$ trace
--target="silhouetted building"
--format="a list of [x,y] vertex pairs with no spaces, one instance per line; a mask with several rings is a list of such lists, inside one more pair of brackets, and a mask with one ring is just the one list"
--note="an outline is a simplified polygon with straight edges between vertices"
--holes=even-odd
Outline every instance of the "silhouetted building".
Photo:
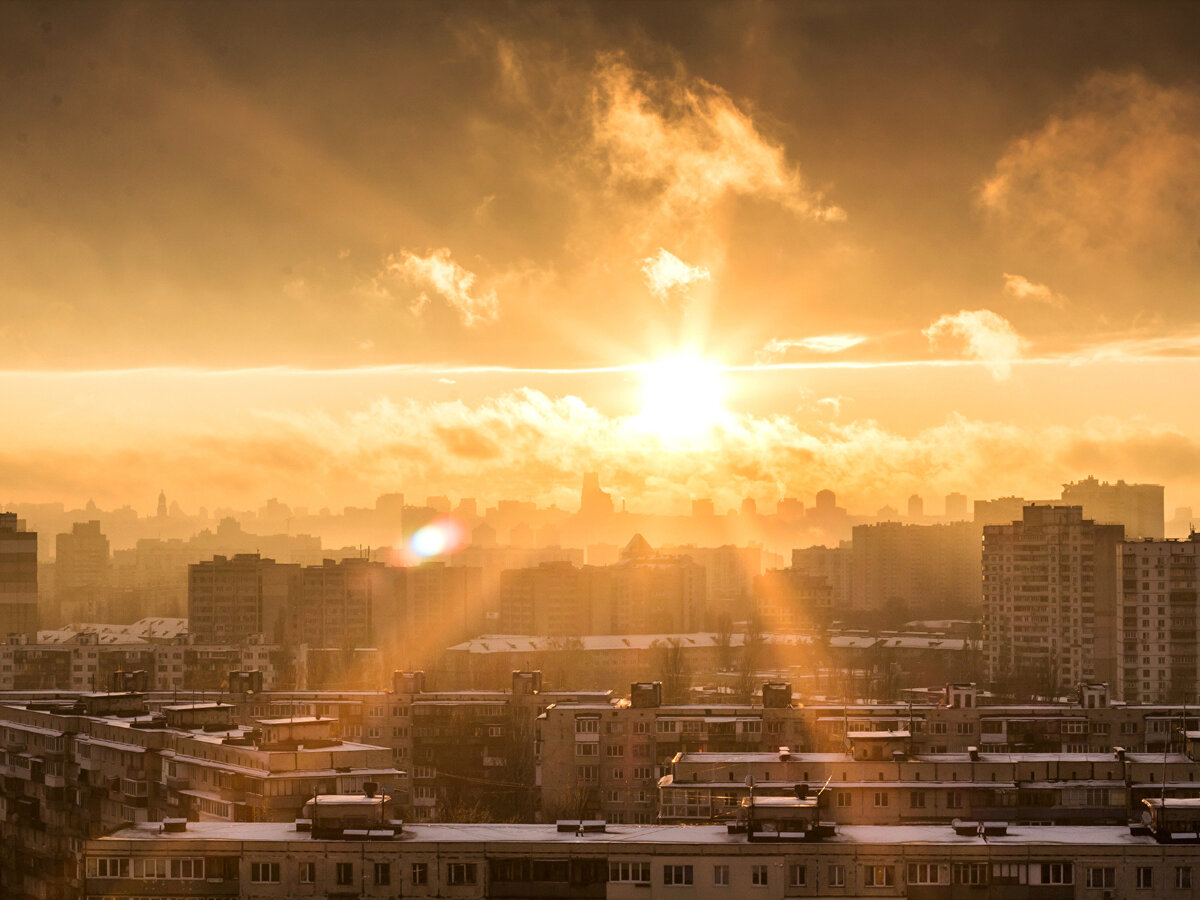
[[1128,539],[1148,539],[1163,540],[1165,532],[1164,486],[1151,484],[1128,484],[1122,480],[1112,484],[1090,477],[1082,481],[1064,485],[1062,493],[1062,502],[1082,507],[1085,515],[1099,523],[1123,525]]
[[35,640],[38,628],[38,591],[37,532],[25,531],[25,523],[13,512],[0,513],[0,640],[10,635],[23,635],[28,640]]
[[246,640],[253,634],[264,634],[272,641],[284,635],[289,616],[299,598],[300,566],[292,564],[281,564],[256,554],[237,554],[231,558],[216,555],[211,561],[188,565],[188,616],[190,630],[198,643],[235,644]]
[[584,475],[579,515],[585,518],[599,518],[613,515],[614,509],[613,500],[610,494],[601,490],[598,473],[591,472]]
[[977,526],[996,525],[1001,525],[1020,520],[1027,501],[1020,497],[1011,496],[988,500],[975,500],[973,506],[973,521]]
[[978,530],[972,523],[960,522],[948,524],[923,525],[883,522],[854,527],[852,544],[853,570],[853,605],[855,609],[882,610],[893,608],[905,618],[911,615],[975,615],[979,609],[980,595],[979,571],[981,552]]
[[83,523],[74,523],[71,532],[56,535],[55,590],[58,623],[108,621],[111,617],[107,605],[107,596],[110,586],[110,552],[108,538],[103,534],[98,519]]
[[947,495],[945,499],[945,519],[952,521],[964,521],[970,519],[970,505],[967,496],[961,493],[954,492]]

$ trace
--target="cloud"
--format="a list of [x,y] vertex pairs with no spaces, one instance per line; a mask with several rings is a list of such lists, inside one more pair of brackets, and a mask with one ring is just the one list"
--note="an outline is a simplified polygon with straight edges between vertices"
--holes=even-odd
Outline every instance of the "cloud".
[[777,361],[793,350],[801,350],[822,353],[837,353],[861,344],[867,339],[863,336],[847,334],[816,335],[799,339],[772,339],[754,354],[757,364],[765,364]]
[[1049,118],[1041,128],[1014,141],[978,189],[977,202],[994,224],[1012,240],[1037,248],[1051,247],[1093,259],[1114,255],[1151,254],[1160,265],[1164,258],[1191,259],[1200,222],[1200,95],[1194,87],[1168,87],[1137,74],[1100,73],[1087,80],[1057,114]]
[[0,454],[0,484],[9,496],[26,485],[41,498],[58,492],[80,497],[101,484],[115,500],[139,495],[147,483],[162,483],[189,505],[236,500],[253,503],[272,493],[313,505],[360,497],[364,502],[400,484],[431,493],[473,494],[487,500],[514,496],[575,509],[579,471],[600,471],[605,483],[640,511],[683,509],[693,496],[712,496],[720,506],[734,506],[743,497],[807,496],[832,486],[855,507],[872,509],[908,494],[968,490],[980,497],[1015,493],[1040,497],[1089,470],[1101,476],[1157,481],[1170,478],[1173,490],[1196,486],[1200,446],[1196,436],[1170,427],[1104,417],[1071,426],[1024,426],[951,415],[933,426],[902,432],[870,420],[831,423],[832,402],[821,416],[732,414],[703,445],[682,445],[672,450],[628,418],[609,415],[573,396],[553,396],[527,387],[475,402],[380,399],[341,414],[318,410],[261,412],[252,423],[201,429],[191,423],[157,436],[120,434],[104,445],[70,448],[44,441],[37,453],[15,446]]
[[658,298],[664,300],[672,290],[686,291],[691,284],[697,281],[710,280],[710,271],[702,266],[690,266],[669,252],[664,248],[660,248],[658,254],[643,260],[642,271],[648,289]]
[[1032,282],[1020,275],[1016,274],[1004,273],[1005,284],[1004,288],[1005,292],[1021,300],[1029,300],[1060,308],[1066,304],[1067,298],[1053,290],[1044,284]]
[[635,71],[622,55],[601,55],[592,80],[592,141],[614,186],[635,191],[651,202],[662,222],[683,223],[705,215],[728,196],[755,197],[778,203],[803,218],[821,221],[842,221],[846,216],[842,209],[825,201],[823,194],[809,185],[796,167],[788,162],[784,149],[763,137],[752,119],[719,87],[677,71],[672,77],[658,78]]
[[1016,331],[1009,321],[989,310],[961,310],[955,314],[945,314],[922,331],[933,347],[946,337],[962,338],[966,342],[963,352],[966,357],[983,361],[998,381],[1011,377],[1011,362],[1021,358],[1027,343]]
[[[464,324],[469,327],[496,320],[499,315],[499,305],[495,289],[479,292],[475,289],[476,275],[454,261],[448,248],[430,250],[427,256],[419,256],[406,249],[388,257],[385,270],[409,283],[432,290],[458,312]],[[428,303],[428,296],[423,292],[413,304],[413,312],[419,314]]]

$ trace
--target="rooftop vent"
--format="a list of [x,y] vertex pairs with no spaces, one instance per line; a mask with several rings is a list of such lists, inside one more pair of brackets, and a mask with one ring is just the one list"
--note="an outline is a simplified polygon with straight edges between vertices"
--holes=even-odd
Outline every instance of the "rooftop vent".
[[167,833],[182,833],[186,831],[187,822],[186,818],[166,818],[162,820],[162,830]]

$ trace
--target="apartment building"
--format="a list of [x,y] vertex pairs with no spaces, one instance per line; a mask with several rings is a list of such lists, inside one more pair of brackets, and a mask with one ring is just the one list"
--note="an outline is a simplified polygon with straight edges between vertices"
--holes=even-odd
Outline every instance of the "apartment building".
[[188,619],[190,631],[201,644],[236,644],[255,634],[266,634],[276,641],[283,639],[292,611],[296,609],[300,594],[301,571],[299,565],[278,563],[253,552],[226,557],[218,555],[205,562],[188,565]]
[[1194,533],[1186,540],[1127,541],[1121,544],[1119,559],[1120,611],[1118,621],[1118,676],[1115,681],[1119,697],[1129,703],[1184,702],[1196,703],[1200,689],[1200,666],[1197,642],[1197,620],[1200,614],[1200,538]]
[[1080,506],[1025,506],[1022,520],[1006,525],[984,526],[983,571],[984,638],[991,679],[1028,693],[1055,697],[1081,682],[1102,681],[1113,683],[1117,674],[1117,548],[1123,537],[1122,525],[1103,525],[1084,517]]
[[987,753],[973,748],[966,753],[911,754],[911,735],[902,732],[851,732],[846,739],[848,749],[841,753],[794,753],[784,746],[775,752],[679,753],[658,785],[660,822],[683,824],[712,823],[735,820],[746,797],[792,796],[799,785],[816,795],[821,819],[845,825],[951,824],[956,818],[1033,825],[1124,825],[1141,812],[1141,800],[1155,797],[1200,798],[1200,764],[1188,753],[1131,753],[1122,749],[1109,753]]
[[1152,484],[1128,484],[1122,480],[1115,483],[1100,482],[1093,476],[1080,481],[1064,485],[1061,496],[1063,504],[1082,506],[1083,514],[1099,523],[1123,525],[1126,536],[1131,539],[1163,540],[1165,527],[1164,486]]
[[1017,827],[970,822],[948,825],[806,827],[812,807],[796,801],[748,806],[745,828],[660,826],[651,828],[566,820],[550,825],[407,825],[380,817],[382,804],[364,803],[358,816],[348,814],[356,798],[340,797],[329,800],[336,820],[324,827],[307,817],[292,824],[171,823],[168,831],[159,826],[133,826],[87,843],[82,854],[83,886],[90,898],[146,898],[199,893],[239,900],[342,897],[374,898],[421,897],[488,898],[513,897],[599,898],[872,897],[929,900],[978,895],[1027,900],[1148,896],[1195,897],[1200,889],[1194,843],[1173,841],[1171,829],[1197,820],[1196,808],[1168,803],[1147,805],[1150,826]]
[[43,625],[90,621],[106,621],[110,619],[109,598],[112,577],[109,539],[103,534],[98,519],[84,523],[73,523],[71,532],[57,535],[54,568],[54,585],[56,622]]
[[980,574],[981,551],[979,527],[969,522],[925,525],[882,522],[855,526],[851,540],[853,609],[879,611],[901,603],[912,615],[942,614],[948,609],[977,616],[980,603]]
[[16,513],[4,512],[0,514],[0,636],[23,635],[30,640],[35,638],[38,628],[38,592],[37,533],[25,530],[25,522],[17,518]]
[[389,749],[342,740],[333,735],[333,720],[313,718],[264,719],[245,726],[232,723],[233,706],[219,702],[165,703],[152,710],[141,692],[123,691],[9,702],[0,706],[0,770],[4,777],[0,824],[0,896],[7,898],[70,898],[81,896],[75,853],[84,840],[129,823],[157,823],[166,818],[224,821],[293,821],[313,793],[361,791],[364,782],[394,783],[399,777]]

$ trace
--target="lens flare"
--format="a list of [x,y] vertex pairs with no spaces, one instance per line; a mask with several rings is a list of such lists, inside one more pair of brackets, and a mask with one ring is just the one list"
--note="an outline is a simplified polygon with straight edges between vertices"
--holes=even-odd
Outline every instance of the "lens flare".
[[419,529],[409,538],[408,549],[414,556],[422,559],[454,553],[465,544],[465,529],[461,522],[451,517],[440,517]]

